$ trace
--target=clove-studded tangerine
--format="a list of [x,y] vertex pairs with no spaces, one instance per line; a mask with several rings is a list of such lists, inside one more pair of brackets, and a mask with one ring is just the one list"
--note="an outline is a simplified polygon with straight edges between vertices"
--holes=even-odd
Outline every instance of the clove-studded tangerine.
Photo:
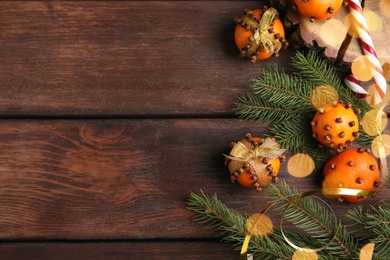
[[319,109],[315,115],[311,123],[313,135],[319,142],[326,146],[337,150],[341,150],[351,145],[354,140],[359,137],[359,122],[356,114],[360,111],[353,111],[350,103],[344,104],[340,101],[336,103],[326,105]]
[[310,19],[311,22],[314,22],[316,20],[322,20],[330,18],[336,14],[340,9],[343,4],[344,0],[294,0],[294,8],[298,9],[299,12],[304,16]]
[[241,185],[248,188],[256,188],[257,191],[261,191],[262,187],[266,186],[273,182],[277,182],[277,177],[281,164],[285,162],[285,156],[283,155],[284,149],[280,149],[274,138],[268,138],[252,137],[252,135],[248,133],[245,138],[238,142],[232,144],[232,148],[230,155],[226,156],[225,164],[227,165],[231,176],[231,180],[233,183],[237,181]]
[[235,41],[236,45],[240,51],[240,57],[245,58],[250,58],[252,63],[254,63],[258,60],[264,60],[270,58],[271,56],[278,57],[281,49],[287,48],[288,44],[287,40],[285,38],[285,33],[283,24],[278,17],[277,9],[264,7],[263,9],[250,10],[246,9],[243,11],[243,15],[239,18],[234,19],[236,24],[235,33]]
[[[324,175],[323,188],[326,195],[326,189],[339,188],[345,188],[362,190],[373,191],[379,186],[380,176],[380,167],[377,161],[370,153],[371,152],[367,149],[353,147],[343,151],[330,159],[326,164],[323,171]],[[368,196],[340,195],[328,195],[328,197],[337,197],[340,202],[345,201],[351,202],[353,203],[365,200]]]

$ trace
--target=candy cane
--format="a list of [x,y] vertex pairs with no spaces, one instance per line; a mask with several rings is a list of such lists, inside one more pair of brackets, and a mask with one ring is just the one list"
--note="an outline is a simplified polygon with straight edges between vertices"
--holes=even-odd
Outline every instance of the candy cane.
[[359,35],[364,54],[368,57],[369,61],[374,65],[374,74],[375,88],[374,97],[372,100],[374,105],[381,102],[384,97],[386,92],[387,84],[385,77],[384,78],[382,67],[378,59],[374,45],[368,29],[367,21],[363,15],[362,8],[358,0],[348,0],[349,7],[353,17],[357,22],[356,26],[358,34]]
[[345,83],[347,87],[348,87],[362,99],[366,97],[368,94],[368,93],[360,84],[359,80],[353,75],[348,75],[345,79]]

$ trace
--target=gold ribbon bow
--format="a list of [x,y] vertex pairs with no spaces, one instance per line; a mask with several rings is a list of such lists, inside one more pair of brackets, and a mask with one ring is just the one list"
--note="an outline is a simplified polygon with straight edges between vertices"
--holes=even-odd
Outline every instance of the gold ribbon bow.
[[228,159],[239,161],[246,162],[253,158],[260,158],[258,157],[274,159],[276,158],[285,152],[285,149],[281,149],[278,143],[269,137],[265,139],[264,143],[259,146],[251,147],[249,148],[241,142],[237,142],[233,147],[229,155],[231,156],[225,155]]

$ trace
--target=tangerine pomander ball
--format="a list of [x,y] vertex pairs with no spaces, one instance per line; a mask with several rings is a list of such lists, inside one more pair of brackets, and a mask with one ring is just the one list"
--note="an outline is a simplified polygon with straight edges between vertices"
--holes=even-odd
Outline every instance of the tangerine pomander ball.
[[343,0],[294,0],[295,6],[301,14],[302,15],[310,19],[311,22],[314,22],[316,20],[322,20],[330,18],[336,14],[340,9],[343,4]]
[[[326,195],[326,189],[333,188],[344,188],[373,191],[378,187],[380,179],[380,168],[376,159],[368,151],[361,148],[349,148],[331,158],[326,164],[323,171],[324,178],[322,186]],[[333,198],[337,197],[340,202],[345,200],[346,201],[354,203],[367,199],[367,196],[341,195],[328,195],[327,197]]]
[[355,139],[359,137],[359,124],[358,117],[352,109],[350,104],[344,104],[340,103],[326,105],[322,108],[317,111],[311,123],[313,135],[319,142],[326,146],[330,148],[339,149],[343,149],[350,145]]
[[[262,9],[258,9],[252,10],[244,9],[242,17],[234,19],[236,24],[234,35],[236,45],[240,52],[240,57],[245,58],[249,58],[253,64],[258,60],[263,60],[268,59],[273,56],[278,58],[280,49],[287,49],[288,43],[285,37],[285,30],[282,21],[276,16],[269,26],[265,30],[261,30],[261,26],[263,15],[269,9],[264,8]],[[261,36],[266,36],[273,45],[273,52],[268,50],[259,42]]]
[[253,137],[248,133],[245,138],[236,143],[232,143],[232,151],[240,149],[244,151],[244,153],[254,154],[245,160],[240,159],[236,159],[232,156],[227,156],[225,163],[228,167],[231,177],[232,183],[237,182],[243,186],[249,188],[254,188],[258,191],[272,182],[277,182],[277,176],[279,172],[281,164],[285,162],[285,156],[282,154],[277,157],[272,159],[265,156],[257,155],[255,151],[258,148],[265,142],[265,138]]

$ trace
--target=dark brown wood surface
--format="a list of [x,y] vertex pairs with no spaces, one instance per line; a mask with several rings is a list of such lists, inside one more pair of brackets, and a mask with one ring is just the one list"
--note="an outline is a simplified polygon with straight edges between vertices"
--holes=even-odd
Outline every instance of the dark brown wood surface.
[[[276,63],[287,71],[293,50],[286,50],[280,58],[252,64],[248,61],[239,59],[233,40],[233,18],[240,15],[244,7],[252,8],[262,6],[260,2],[228,1],[167,1],[163,2],[127,1],[0,1],[0,259],[178,259],[239,259],[231,244],[219,243],[219,234],[193,221],[194,214],[186,209],[186,200],[191,191],[203,190],[210,195],[216,193],[224,203],[242,213],[256,213],[265,206],[264,194],[231,183],[222,153],[229,153],[229,142],[240,140],[248,131],[255,135],[267,132],[267,126],[237,119],[231,109],[237,97],[249,89],[250,80],[258,76],[262,70]],[[289,177],[284,164],[279,177],[304,190],[320,188],[320,175],[313,175],[304,179]],[[330,202],[336,213],[342,216],[352,205]],[[381,194],[363,206],[388,197],[388,194]]]

